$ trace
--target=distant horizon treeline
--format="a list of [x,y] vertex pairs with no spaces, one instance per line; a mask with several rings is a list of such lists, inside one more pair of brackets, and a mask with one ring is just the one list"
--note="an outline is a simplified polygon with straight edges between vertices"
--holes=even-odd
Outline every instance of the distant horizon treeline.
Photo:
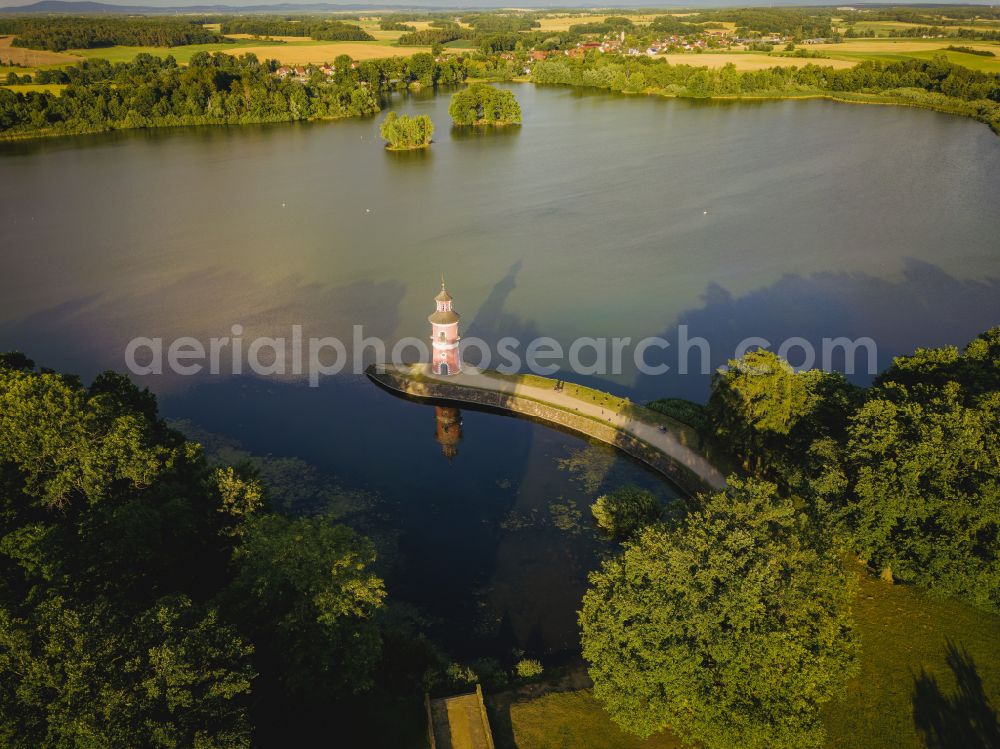
[[195,44],[227,42],[225,37],[191,20],[155,17],[142,18],[108,17],[85,17],[60,16],[56,17],[32,17],[0,18],[0,34],[16,34],[12,46],[60,52],[69,49],[84,49],[106,47],[118,45],[171,47]]

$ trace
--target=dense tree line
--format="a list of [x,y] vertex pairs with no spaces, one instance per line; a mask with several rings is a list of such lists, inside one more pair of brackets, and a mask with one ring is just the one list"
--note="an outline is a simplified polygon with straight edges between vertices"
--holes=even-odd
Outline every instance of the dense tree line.
[[989,50],[980,49],[964,46],[949,45],[947,48],[948,51],[951,51],[985,57],[996,57],[995,53]]
[[558,83],[629,92],[653,91],[666,94],[690,97],[780,95],[812,92],[845,97],[853,94],[885,97],[889,101],[927,107],[972,116],[1000,131],[1000,75],[967,69],[939,56],[930,61],[906,60],[891,63],[865,61],[854,67],[840,70],[809,64],[802,67],[782,67],[739,73],[732,64],[716,69],[670,64],[663,60],[602,55],[592,55],[579,60],[569,59],[539,61],[532,69],[532,80],[538,83]]
[[899,358],[867,389],[848,384],[842,375],[812,370],[798,372],[770,351],[753,350],[715,375],[708,405],[662,400],[657,408],[696,424],[709,448],[732,455],[744,475],[730,475],[726,490],[676,502],[665,510],[643,491],[628,487],[600,498],[592,509],[599,526],[626,541],[622,551],[593,572],[580,614],[581,642],[597,698],[623,730],[645,737],[668,728],[680,738],[711,749],[819,749],[825,742],[819,708],[842,692],[847,678],[858,672],[858,645],[850,612],[853,586],[843,568],[844,552],[852,552],[882,579],[913,582],[941,595],[955,596],[990,611],[1000,611],[1000,327],[982,334],[962,351],[952,347],[924,350]]
[[371,41],[375,38],[356,25],[337,20],[292,20],[257,18],[237,18],[224,21],[221,26],[223,34],[246,34],[254,36],[278,36],[301,37],[327,41]]
[[975,5],[971,6],[952,6],[936,8],[891,7],[887,8],[873,8],[862,11],[839,9],[836,14],[847,22],[866,21],[883,21],[909,23],[921,25],[968,25],[971,21],[983,19],[1000,21],[1000,9],[985,5]]
[[229,55],[200,53],[186,67],[178,67],[171,57],[163,60],[141,53],[133,62],[113,67],[114,77],[80,84],[71,83],[59,94],[44,92],[17,93],[7,90],[0,91],[0,133],[6,135],[97,132],[104,130],[177,125],[272,122],[364,115],[379,111],[376,93],[352,83],[337,85],[275,78],[271,66],[249,55],[238,58]]
[[1000,41],[1000,29],[992,31],[979,30],[975,29],[958,29],[956,35],[958,39],[985,41],[992,41],[996,42]]
[[532,14],[512,13],[497,14],[493,13],[479,13],[462,17],[463,23],[473,27],[478,34],[493,34],[497,33],[526,31],[541,26],[536,16]]
[[416,27],[400,21],[392,21],[384,18],[380,20],[380,29],[390,31],[414,32],[417,30]]
[[402,34],[397,41],[400,46],[428,46],[438,44],[443,44],[460,39],[469,32],[456,25],[452,25],[448,28],[440,29],[425,29]]
[[88,60],[61,70],[38,71],[35,82],[69,84],[60,94],[45,92],[20,93],[0,88],[0,136],[10,137],[91,132],[119,129],[180,125],[273,122],[369,115],[379,111],[379,94],[414,82],[429,85],[461,83],[467,75],[465,64],[451,57],[439,64],[427,52],[404,58],[362,61],[355,68],[347,55],[336,59],[336,76],[330,82],[317,72],[307,82],[274,76],[275,62],[259,62],[255,57],[200,53],[182,68],[170,57],[162,59],[140,53],[132,62],[112,64],[105,60]]
[[615,526],[623,516],[634,539],[592,575],[580,614],[583,655],[588,662],[595,696],[623,730],[645,738],[668,728],[678,737],[709,749],[819,749],[825,738],[818,708],[842,692],[846,680],[858,670],[850,610],[851,589],[832,545],[818,535],[792,501],[779,495],[773,483],[730,477],[728,490],[697,498],[664,523],[646,500],[628,512],[616,511],[610,518]]
[[755,34],[777,34],[802,38],[827,37],[832,35],[831,18],[828,11],[818,13],[800,9],[758,8],[743,8],[730,10],[707,11],[683,18],[687,23],[730,22],[737,24],[736,32],[740,36],[751,36]]
[[523,36],[516,32],[504,32],[477,37],[476,42],[479,51],[484,55],[492,55],[517,50],[519,46],[523,47]]
[[0,735],[4,746],[37,748],[75,746],[246,747],[270,715],[286,737],[298,731],[285,716],[312,706],[326,720],[337,703],[372,686],[383,640],[373,618],[383,606],[384,586],[372,569],[374,553],[369,541],[322,515],[292,519],[269,511],[268,493],[250,466],[210,467],[200,447],[168,428],[158,416],[155,399],[119,375],[104,373],[87,388],[74,378],[36,369],[21,355],[0,356],[0,678]]
[[684,35],[695,34],[703,30],[702,26],[696,24],[688,23],[676,17],[668,15],[664,15],[655,17],[648,26],[648,30],[666,34],[679,35]]
[[883,577],[919,584],[943,595],[960,597],[982,608],[1000,612],[1000,331],[999,327],[981,335],[962,351],[953,347],[918,351],[910,357],[901,357],[866,390],[850,386],[838,375],[816,371],[796,372],[770,352],[752,352],[716,378],[707,411],[710,436],[735,454],[751,474],[775,481],[784,493],[798,497],[808,506],[816,523],[844,540],[846,545]]
[[170,47],[192,44],[226,42],[225,38],[194,21],[169,18],[73,17],[23,17],[0,20],[0,34],[16,34],[13,45],[27,48],[60,51],[68,49],[98,48],[117,45]]

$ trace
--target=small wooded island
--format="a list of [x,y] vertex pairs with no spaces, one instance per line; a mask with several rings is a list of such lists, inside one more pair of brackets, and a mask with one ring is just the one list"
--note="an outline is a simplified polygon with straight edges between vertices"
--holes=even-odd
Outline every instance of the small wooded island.
[[521,112],[519,104],[511,91],[496,88],[484,83],[474,83],[453,95],[448,112],[457,126],[478,125],[501,126],[521,123]]
[[381,137],[387,141],[386,150],[408,150],[426,148],[430,145],[434,130],[433,121],[426,115],[409,116],[405,114],[401,116],[394,112],[390,112],[381,124],[380,131]]

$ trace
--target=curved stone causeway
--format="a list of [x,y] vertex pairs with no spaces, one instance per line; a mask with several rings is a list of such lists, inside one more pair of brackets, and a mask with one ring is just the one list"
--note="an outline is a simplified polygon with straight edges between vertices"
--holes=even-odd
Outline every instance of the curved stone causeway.
[[612,445],[663,474],[684,491],[692,495],[702,491],[721,489],[726,485],[725,477],[700,450],[698,437],[693,429],[659,413],[609,394],[568,383],[559,388],[557,380],[530,375],[505,375],[494,371],[464,372],[449,376],[434,376],[425,363],[409,365],[372,365],[365,371],[370,379],[385,388],[413,398],[445,401],[506,410],[559,426]]

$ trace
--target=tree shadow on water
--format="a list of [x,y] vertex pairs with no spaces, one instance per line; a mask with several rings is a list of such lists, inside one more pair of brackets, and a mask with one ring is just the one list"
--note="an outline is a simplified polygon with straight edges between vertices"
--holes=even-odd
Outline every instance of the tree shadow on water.
[[948,695],[943,691],[934,676],[923,670],[915,680],[912,698],[914,724],[929,749],[995,749],[1000,746],[1000,728],[996,712],[986,695],[974,662],[966,650],[948,640],[946,652],[946,663],[953,673],[956,681],[956,690]]

